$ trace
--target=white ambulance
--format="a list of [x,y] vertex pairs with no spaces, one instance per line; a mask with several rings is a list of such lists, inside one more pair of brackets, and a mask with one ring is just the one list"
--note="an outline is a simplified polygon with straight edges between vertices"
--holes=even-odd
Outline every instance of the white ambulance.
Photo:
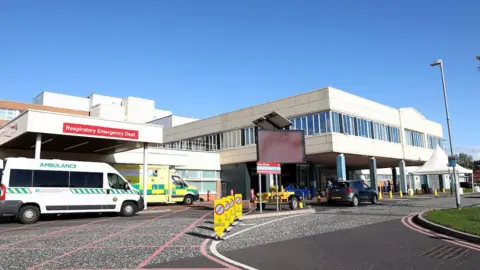
[[19,158],[7,158],[3,160],[0,158],[0,216],[8,216],[16,218],[21,223],[26,224],[35,223],[41,214],[55,214],[101,212],[116,212],[123,216],[131,217],[144,208],[144,197],[126,181],[117,170],[105,163],[83,162],[59,160],[50,160]]

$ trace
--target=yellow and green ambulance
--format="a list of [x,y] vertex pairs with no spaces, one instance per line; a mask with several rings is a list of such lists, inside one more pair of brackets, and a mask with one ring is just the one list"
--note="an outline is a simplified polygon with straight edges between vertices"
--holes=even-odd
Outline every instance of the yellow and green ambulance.
[[[167,165],[149,165],[148,168],[147,191],[147,203],[168,203],[172,202],[181,203],[188,205],[199,199],[199,192],[197,188],[188,184],[174,169]],[[130,183],[132,187],[138,190],[143,194],[143,165],[125,164],[117,164],[112,166]]]

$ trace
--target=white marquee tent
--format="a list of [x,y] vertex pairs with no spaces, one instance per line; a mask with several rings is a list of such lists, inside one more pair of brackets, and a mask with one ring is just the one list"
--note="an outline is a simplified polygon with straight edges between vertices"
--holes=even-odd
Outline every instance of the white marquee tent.
[[[448,166],[448,156],[441,147],[437,145],[431,157],[423,166],[416,170],[411,172],[412,174],[419,175],[424,175],[445,174],[449,174],[453,172],[451,167]],[[457,174],[464,174],[473,173],[473,171],[465,168],[457,164],[455,168]]]

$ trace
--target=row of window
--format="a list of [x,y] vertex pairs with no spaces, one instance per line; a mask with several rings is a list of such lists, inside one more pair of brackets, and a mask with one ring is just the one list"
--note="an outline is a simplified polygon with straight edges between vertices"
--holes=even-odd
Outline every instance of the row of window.
[[193,181],[190,180],[189,179],[188,184],[197,188],[198,188],[199,192],[203,194],[205,194],[209,192],[212,194],[218,193],[217,192],[217,182],[219,181]]
[[21,112],[20,110],[14,110],[10,109],[0,108],[0,119],[9,120],[11,120],[18,116]]
[[185,179],[220,179],[220,171],[204,170],[194,170],[176,169],[176,170],[181,177]]
[[332,127],[334,132],[342,133],[352,135],[395,143],[400,143],[400,132],[399,128],[367,120],[357,117],[355,117],[335,112],[332,112]]
[[[34,170],[12,169],[10,172],[10,178],[9,187],[42,187],[81,188],[103,188],[103,173],[91,172],[76,172],[60,171],[38,170]],[[108,181],[111,188],[122,189],[124,184],[125,183],[121,177],[115,174],[108,173]]]
[[[297,130],[304,130],[305,135],[311,135],[328,133],[333,132],[342,133],[356,136],[395,143],[401,143],[400,129],[396,127],[332,111],[323,112],[290,118],[288,119],[292,124],[288,129]],[[194,150],[207,151],[216,151],[229,148],[255,144],[255,131],[256,127],[248,127],[243,129],[228,131],[223,133],[204,136],[166,144],[162,147],[169,149]],[[419,147],[426,147],[423,138],[425,134],[410,130],[405,129],[406,144]],[[443,147],[443,139],[428,135],[428,147],[432,149],[438,144]]]
[[427,135],[427,144],[428,148],[433,149],[438,145],[442,148],[444,148],[444,140],[441,138],[429,135]]
[[420,147],[424,147],[424,144],[423,133],[407,129],[405,129],[405,134],[406,144],[411,146]]
[[331,132],[330,112],[322,112],[318,113],[288,119],[292,124],[290,127],[291,130],[303,130],[306,135],[311,135],[327,133]]

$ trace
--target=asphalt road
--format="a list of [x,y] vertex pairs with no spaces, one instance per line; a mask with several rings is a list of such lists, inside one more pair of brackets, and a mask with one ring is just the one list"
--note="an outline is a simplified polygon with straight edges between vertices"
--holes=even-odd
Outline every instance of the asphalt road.
[[[477,251],[455,244],[450,244],[444,239],[421,232],[406,223],[404,216],[433,207],[452,207],[455,201],[450,198],[383,201],[382,205],[365,205],[354,208],[342,206],[313,206],[317,213],[298,216],[264,218],[243,221],[226,235],[227,239],[213,245],[212,230],[213,226],[211,209],[207,207],[185,207],[180,205],[168,206],[170,212],[161,212],[166,207],[156,207],[154,211],[130,218],[92,215],[45,218],[39,223],[31,225],[22,225],[15,223],[0,223],[0,269],[122,269],[145,268],[224,268],[235,269],[235,260],[248,266],[252,269],[442,269],[474,269],[480,263]],[[465,204],[480,203],[479,198],[464,199]]]
[[[435,234],[422,233],[409,222],[408,214],[422,211],[433,207],[453,207],[454,201],[450,198],[438,198],[434,199],[419,199],[384,201],[382,205],[365,205],[355,208],[341,206],[325,207],[315,207],[318,213],[291,218],[286,218],[269,224],[270,220],[263,220],[255,224],[250,224],[232,231],[235,235],[217,244],[216,249],[220,254],[228,259],[223,261],[226,265],[211,262],[201,257],[173,261],[151,267],[174,268],[205,268],[234,267],[252,269],[476,269],[480,263],[480,247],[473,249],[456,242],[452,244]],[[480,202],[478,198],[464,201],[464,205]],[[269,223],[262,226],[257,226],[262,223]]]

